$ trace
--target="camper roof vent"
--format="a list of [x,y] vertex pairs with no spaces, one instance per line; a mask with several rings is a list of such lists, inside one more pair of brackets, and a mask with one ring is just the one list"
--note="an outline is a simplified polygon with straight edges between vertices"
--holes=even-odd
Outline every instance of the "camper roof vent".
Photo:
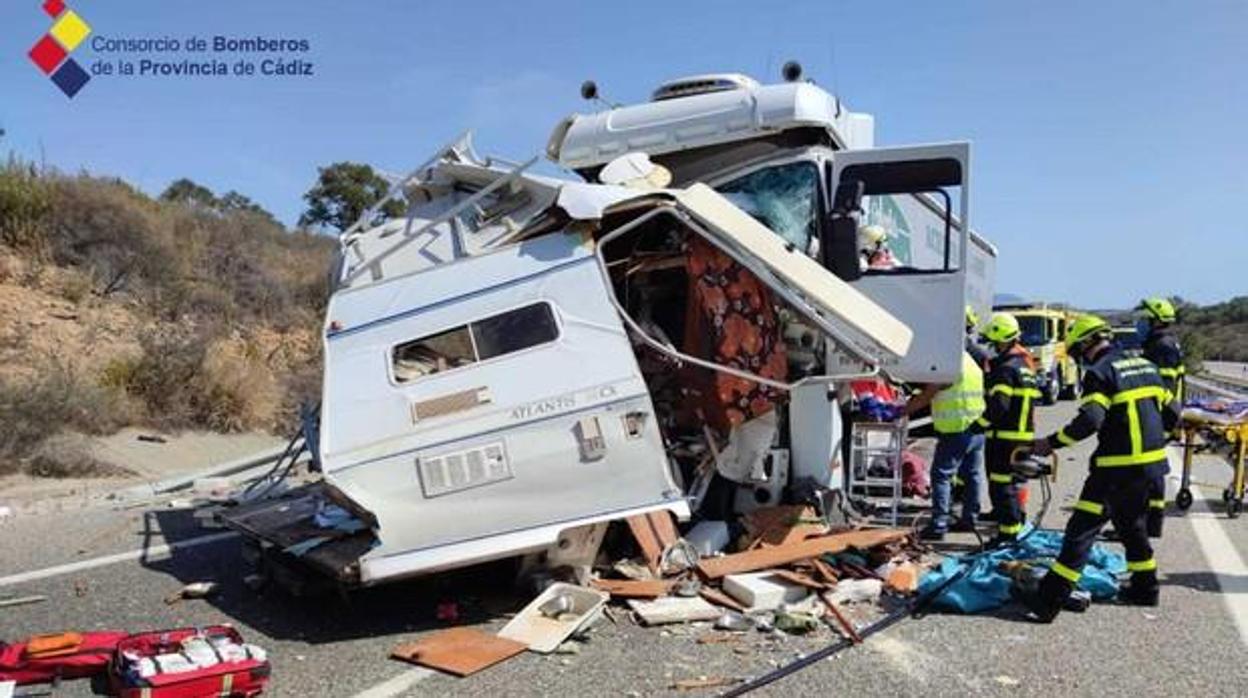
[[750,89],[759,87],[759,83],[754,79],[740,73],[727,73],[723,74],[709,74],[685,77],[663,83],[652,93],[651,101],[659,101],[695,95],[739,89]]

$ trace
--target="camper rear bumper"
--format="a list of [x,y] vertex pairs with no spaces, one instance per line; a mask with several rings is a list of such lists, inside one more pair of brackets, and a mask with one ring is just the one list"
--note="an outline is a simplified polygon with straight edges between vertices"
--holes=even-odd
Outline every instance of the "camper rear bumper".
[[395,580],[543,550],[556,544],[562,531],[579,527],[664,510],[670,511],[681,521],[688,519],[691,514],[687,500],[681,498],[618,511],[611,511],[566,521],[559,521],[528,528],[442,545],[406,551],[372,559],[366,558],[360,560],[360,582],[367,586]]

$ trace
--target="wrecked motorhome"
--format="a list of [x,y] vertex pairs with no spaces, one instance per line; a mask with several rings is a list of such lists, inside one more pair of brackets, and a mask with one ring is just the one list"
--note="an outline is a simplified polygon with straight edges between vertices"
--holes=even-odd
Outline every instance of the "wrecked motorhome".
[[[648,156],[621,140],[610,160],[576,169],[596,182],[574,182],[530,174],[529,165],[481,159],[466,138],[448,146],[397,183],[393,191],[410,203],[407,216],[374,224],[372,210],[344,234],[325,323],[323,396],[313,449],[322,479],[280,499],[242,504],[223,518],[271,562],[321,572],[345,585],[368,585],[498,558],[543,552],[549,564],[590,565],[608,522],[665,510],[680,519],[726,520],[759,507],[809,502],[826,516],[845,508],[841,408],[847,381],[884,373],[903,380],[938,381],[957,375],[970,248],[967,144],[859,150],[801,141],[812,125],[799,119],[755,133],[682,144],[679,157]],[[928,208],[928,237],[944,245],[937,268],[862,269],[856,231],[883,197],[919,196]],[[748,161],[739,178],[703,178],[682,163],[743,165],[723,148],[733,142],[771,156]],[[714,113],[687,100],[721,99],[726,90],[666,98],[657,104]],[[557,129],[559,161],[567,160],[576,120]],[[748,181],[767,182],[802,196],[770,197]],[[775,148],[775,138],[790,140],[797,153]]]

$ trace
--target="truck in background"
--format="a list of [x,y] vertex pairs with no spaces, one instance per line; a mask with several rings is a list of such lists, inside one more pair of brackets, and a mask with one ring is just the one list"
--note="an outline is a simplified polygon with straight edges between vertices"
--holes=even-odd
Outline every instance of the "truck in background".
[[1044,404],[1049,405],[1055,404],[1059,399],[1070,400],[1078,399],[1081,394],[1081,372],[1075,359],[1067,354],[1065,344],[1068,329],[1078,314],[1063,305],[1044,303],[1011,298],[998,300],[992,310],[1009,312],[1017,318],[1020,326],[1022,344],[1031,352],[1037,363],[1037,380]]

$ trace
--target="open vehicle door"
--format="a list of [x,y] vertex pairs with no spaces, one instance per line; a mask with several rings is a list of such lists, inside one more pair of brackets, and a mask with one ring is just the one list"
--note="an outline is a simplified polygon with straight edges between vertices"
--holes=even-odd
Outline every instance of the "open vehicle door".
[[[959,377],[964,343],[969,217],[969,143],[837,151],[830,167],[828,191],[832,192],[830,225],[825,227],[822,251],[824,265],[911,328],[917,337],[902,357],[886,362],[885,369],[893,378],[913,382],[953,382]],[[830,357],[829,366],[854,364],[855,358],[839,353]],[[869,242],[860,241],[859,231],[866,226],[874,227],[875,236],[867,235]]]

